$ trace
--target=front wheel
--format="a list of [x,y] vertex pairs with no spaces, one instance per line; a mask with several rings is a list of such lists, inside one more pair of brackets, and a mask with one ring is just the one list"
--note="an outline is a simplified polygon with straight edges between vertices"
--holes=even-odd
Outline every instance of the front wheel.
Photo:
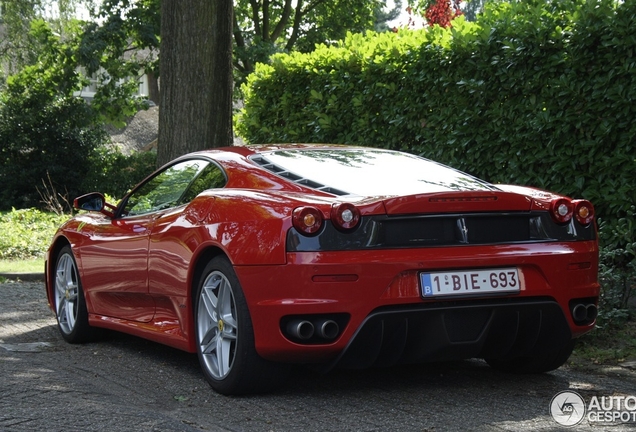
[[562,346],[551,350],[543,351],[534,354],[530,356],[518,357],[510,359],[485,359],[488,364],[495,369],[505,372],[523,374],[542,373],[551,371],[557,369],[567,361],[571,354],[575,344],[575,340],[572,340]]
[[195,334],[199,361],[206,379],[214,390],[224,395],[233,395],[265,391],[269,390],[279,382],[277,366],[263,359],[256,353],[251,319],[245,298],[239,282],[230,262],[225,257],[215,257],[205,268],[197,290],[195,310]]
[[57,257],[54,287],[55,306],[58,328],[63,338],[70,343],[80,343],[88,341],[91,338],[92,330],[88,323],[88,314],[81,282],[78,272],[76,262],[70,246],[65,246],[60,252]]

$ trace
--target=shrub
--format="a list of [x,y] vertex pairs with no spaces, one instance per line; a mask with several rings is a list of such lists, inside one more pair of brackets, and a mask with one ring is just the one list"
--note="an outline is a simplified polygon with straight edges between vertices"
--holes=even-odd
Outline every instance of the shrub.
[[37,188],[42,186],[42,181],[49,178],[58,190],[73,196],[80,193],[82,180],[90,171],[89,159],[95,148],[100,146],[107,138],[102,128],[94,123],[89,107],[81,100],[73,98],[46,98],[42,94],[29,91],[22,93],[13,93],[9,90],[0,101],[0,140],[3,144],[0,150],[0,209],[33,207],[41,204]]
[[636,3],[610,0],[583,0],[561,1],[528,0],[508,3],[492,2],[474,24],[458,18],[450,29],[435,27],[414,32],[404,31],[394,34],[351,35],[333,47],[321,46],[311,54],[275,55],[271,65],[260,65],[243,88],[246,106],[237,118],[237,131],[249,142],[328,142],[369,145],[413,152],[437,160],[495,183],[512,183],[530,185],[593,201],[603,225],[602,233],[604,284],[618,277],[626,282],[618,291],[629,292],[633,283],[636,216],[631,208],[636,202],[636,160],[634,149],[636,134],[636,64]]
[[0,212],[0,259],[24,259],[39,258],[44,255],[58,226],[66,220],[70,216],[66,215],[57,215],[50,213],[46,213],[36,209],[25,209],[17,210],[13,209],[8,212]]
[[97,149],[91,156],[89,161],[92,168],[82,182],[82,188],[84,192],[98,191],[116,198],[120,198],[127,193],[129,189],[138,183],[155,170],[156,166],[156,152],[152,151],[134,153],[128,157],[117,150],[109,147],[103,147]]
[[627,311],[631,299],[636,291],[636,226],[634,222],[636,218],[636,206],[632,206],[630,217],[621,218],[611,223],[600,220],[600,234],[602,246],[600,256],[599,276],[603,286],[602,297],[603,308],[599,317],[599,323],[619,323],[628,317]]
[[51,99],[33,92],[15,93],[7,91],[0,100],[0,142],[6,143],[0,149],[0,210],[15,208],[44,207],[40,192],[49,186],[69,201],[81,194],[97,190],[119,198],[131,187],[155,170],[156,154],[152,152],[136,153],[128,157],[106,145],[108,137],[100,121],[90,107],[83,100],[71,97]]

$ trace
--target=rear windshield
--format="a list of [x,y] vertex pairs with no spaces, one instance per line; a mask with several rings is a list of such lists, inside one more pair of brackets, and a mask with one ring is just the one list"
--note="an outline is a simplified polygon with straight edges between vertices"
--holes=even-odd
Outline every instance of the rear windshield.
[[455,191],[473,191],[496,190],[495,186],[471,176],[438,163],[410,154],[379,149],[365,149],[347,148],[343,149],[293,149],[264,152],[252,159],[271,171],[304,184],[324,185],[347,194],[366,196],[381,195],[406,195],[424,193]]

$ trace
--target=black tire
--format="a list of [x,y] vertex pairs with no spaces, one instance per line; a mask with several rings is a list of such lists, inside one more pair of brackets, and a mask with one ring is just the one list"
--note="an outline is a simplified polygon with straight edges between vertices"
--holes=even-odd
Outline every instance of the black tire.
[[553,350],[541,352],[531,356],[518,357],[510,359],[485,359],[488,364],[493,368],[500,371],[519,374],[532,374],[548,372],[557,369],[567,361],[571,354],[575,344],[575,340],[572,340],[566,344]]
[[81,282],[78,271],[76,262],[70,246],[65,246],[60,251],[56,258],[54,281],[54,295],[56,315],[59,330],[63,338],[70,343],[81,343],[89,341],[93,335],[92,329],[88,323],[88,313]]
[[251,393],[258,393],[271,390],[280,384],[282,378],[280,366],[260,358],[255,349],[254,336],[250,313],[240,284],[231,264],[225,257],[219,256],[211,260],[205,268],[197,289],[194,312],[195,334],[198,358],[204,375],[209,384],[216,392],[226,395],[237,395]]

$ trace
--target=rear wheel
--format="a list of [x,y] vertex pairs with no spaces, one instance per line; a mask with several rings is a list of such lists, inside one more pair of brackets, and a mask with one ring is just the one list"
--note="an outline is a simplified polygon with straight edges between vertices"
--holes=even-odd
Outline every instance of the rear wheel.
[[543,351],[530,356],[518,357],[510,359],[485,359],[488,364],[495,369],[506,372],[512,373],[527,374],[548,372],[556,369],[563,365],[571,355],[576,341],[572,340],[566,344],[553,350]]
[[197,291],[195,310],[195,331],[199,361],[206,379],[214,390],[222,394],[231,395],[265,391],[269,390],[279,382],[278,366],[263,359],[256,353],[252,324],[246,301],[239,282],[230,262],[225,257],[216,257],[206,266]]
[[70,246],[65,246],[60,252],[57,257],[54,290],[55,305],[58,327],[63,338],[70,343],[80,343],[85,342],[91,338],[91,328],[88,323],[88,314],[80,278],[77,269],[77,265]]

